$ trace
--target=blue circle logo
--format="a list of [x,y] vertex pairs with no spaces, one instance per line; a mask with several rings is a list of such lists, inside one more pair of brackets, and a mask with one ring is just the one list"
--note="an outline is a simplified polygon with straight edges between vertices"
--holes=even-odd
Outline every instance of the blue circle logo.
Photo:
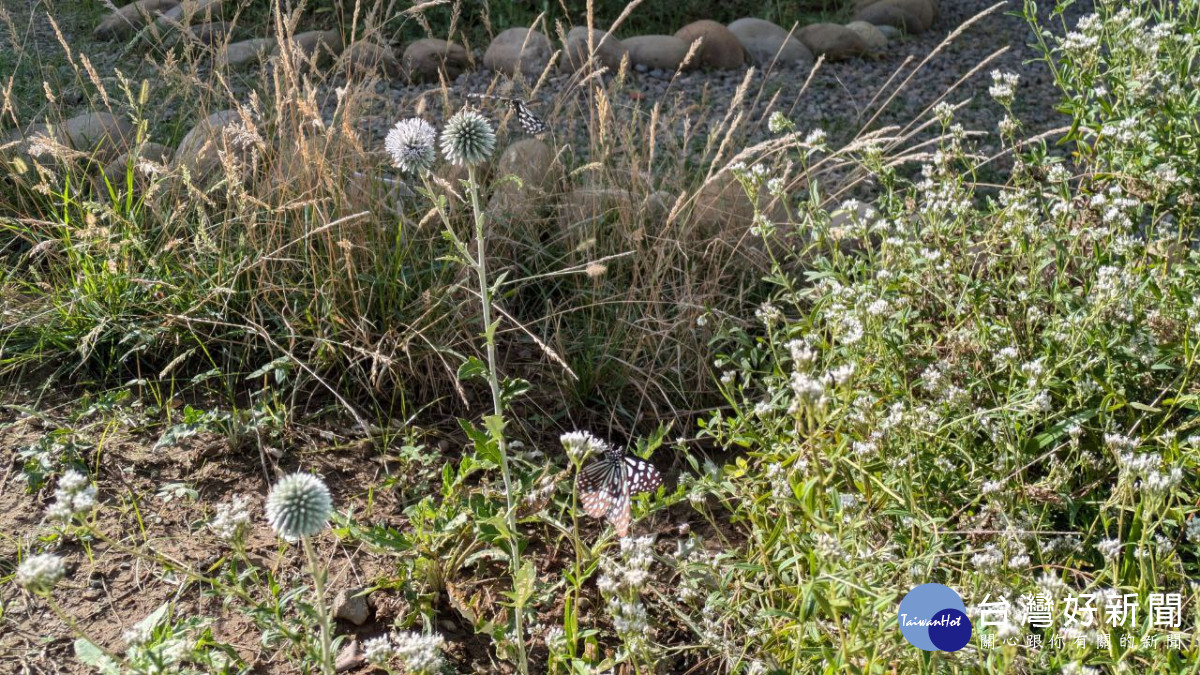
[[901,632],[909,643],[925,651],[958,651],[968,644],[972,634],[972,626],[966,614],[966,608],[961,598],[953,589],[938,583],[928,583],[913,588],[900,603],[898,615]]

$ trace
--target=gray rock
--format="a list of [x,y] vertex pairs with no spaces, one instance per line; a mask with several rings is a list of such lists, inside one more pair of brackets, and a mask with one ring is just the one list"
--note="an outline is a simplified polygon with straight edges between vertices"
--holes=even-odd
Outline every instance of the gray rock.
[[873,24],[862,21],[855,21],[845,25],[860,36],[871,52],[881,52],[886,48],[888,40],[879,29]]
[[124,6],[106,16],[94,30],[94,35],[97,39],[106,40],[126,40],[151,22],[156,20],[158,15],[177,6],[179,0],[140,0]]
[[275,38],[255,38],[226,45],[219,49],[214,59],[214,65],[219,68],[230,67],[237,67],[252,63],[269,54],[277,44]]
[[454,80],[470,67],[469,55],[464,47],[440,39],[424,38],[414,42],[405,49],[402,60],[403,67],[413,82],[439,82],[439,73],[448,80]]
[[728,27],[741,43],[757,66],[766,67],[774,62],[781,65],[806,64],[811,65],[814,60],[812,52],[793,34],[776,24],[757,18],[747,17],[732,22]]
[[485,67],[511,77],[519,73],[530,79],[540,76],[549,63],[553,50],[550,40],[539,31],[521,27],[514,27],[506,30],[497,35],[489,45],[483,57],[483,63]]
[[690,47],[698,38],[703,40],[699,50],[697,67],[722,70],[741,68],[747,63],[748,55],[738,38],[726,27],[714,21],[708,20],[700,20],[689,24],[678,30],[674,35]]
[[364,593],[365,589],[356,588],[354,589],[345,589],[338,593],[333,602],[333,609],[334,617],[348,622],[358,626],[365,624],[370,618],[370,608],[368,604],[367,597]]
[[[595,66],[607,68],[610,73],[615,73],[628,52],[622,41],[603,31],[592,29],[591,34],[591,49],[595,50]],[[574,27],[567,35],[561,68],[565,72],[575,72],[584,67],[589,61],[589,35],[587,27]]]
[[860,56],[868,51],[867,45],[857,33],[841,25],[826,23],[818,23],[804,27],[799,33],[800,40],[816,55],[824,55],[828,61],[839,61],[856,56]]
[[628,38],[622,42],[628,50],[631,63],[644,69],[654,69],[675,72],[680,66],[689,49],[689,44],[674,36],[662,35],[648,35]]
[[369,41],[364,40],[350,44],[346,49],[342,58],[351,77],[361,78],[375,76],[382,73],[387,78],[393,80],[401,79],[403,72],[402,65],[391,49]]

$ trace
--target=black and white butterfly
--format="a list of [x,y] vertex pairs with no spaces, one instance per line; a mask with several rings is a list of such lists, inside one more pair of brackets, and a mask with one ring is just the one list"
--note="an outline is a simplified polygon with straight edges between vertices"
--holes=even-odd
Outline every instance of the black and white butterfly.
[[662,477],[656,468],[646,461],[627,455],[618,447],[609,447],[602,456],[582,469],[577,478],[577,486],[585,512],[592,517],[605,518],[613,525],[619,538],[627,536],[631,518],[631,495],[656,490],[662,483]]
[[534,136],[538,136],[549,131],[549,126],[529,109],[527,102],[521,99],[483,94],[471,94],[474,98],[486,99],[490,98],[507,102],[515,114],[519,125],[525,133]]

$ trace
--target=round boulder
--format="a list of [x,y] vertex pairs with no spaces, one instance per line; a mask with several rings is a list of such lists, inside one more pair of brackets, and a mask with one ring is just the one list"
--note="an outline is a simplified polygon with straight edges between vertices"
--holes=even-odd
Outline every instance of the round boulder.
[[735,21],[728,26],[729,31],[737,37],[754,63],[761,68],[776,63],[783,65],[804,64],[811,65],[814,60],[812,52],[792,34],[774,23],[753,17],[747,17]]
[[892,26],[913,34],[920,33],[932,27],[937,15],[936,5],[930,0],[877,0],[858,9],[854,17],[856,21],[864,21],[872,24]]
[[518,73],[532,79],[538,77],[548,65],[553,53],[552,45],[549,39],[539,31],[521,27],[514,27],[506,30],[497,35],[489,45],[483,57],[484,67],[514,78]]
[[56,134],[59,141],[74,150],[86,153],[99,160],[104,161],[115,157],[129,147],[136,135],[134,125],[124,118],[105,112],[94,112],[80,115],[67,120],[57,127]]
[[564,72],[575,72],[584,67],[589,61],[589,49],[595,49],[594,59],[597,65],[606,68],[611,72],[616,72],[628,52],[622,41],[603,31],[592,29],[590,33],[591,43],[589,47],[589,30],[585,27],[575,27],[568,32],[561,68]]
[[538,222],[548,199],[561,175],[561,166],[556,160],[554,151],[547,143],[535,138],[525,138],[507,147],[496,164],[495,173],[497,180],[487,211],[498,220],[513,226]]
[[193,182],[199,185],[205,183],[219,170],[221,162],[219,153],[241,154],[237,146],[229,141],[225,132],[241,122],[241,117],[236,110],[225,110],[213,113],[196,124],[182,139],[175,150],[172,161],[172,168],[185,168],[190,172]]
[[828,61],[838,61],[861,55],[868,51],[867,45],[857,33],[841,25],[826,23],[817,23],[804,27],[799,33],[800,40],[816,55],[824,55]]
[[[318,66],[327,62],[342,53],[345,46],[340,31],[333,30],[325,31],[309,31],[295,34],[290,42],[294,49],[293,53],[299,55],[306,61]],[[278,53],[279,49],[277,44],[273,52]]]
[[352,43],[346,49],[342,57],[349,75],[354,78],[372,77],[380,73],[389,79],[400,79],[403,73],[402,65],[391,49],[366,40]]
[[[628,38],[622,41],[628,50],[630,62],[635,65],[641,65],[651,70],[655,69],[674,72],[679,69],[689,49],[689,44],[676,37],[667,35],[647,35]],[[695,58],[692,63],[687,65],[688,70],[695,67]]]
[[156,20],[158,15],[178,6],[178,0],[139,0],[124,6],[106,16],[94,30],[94,35],[97,39],[106,40],[126,40],[151,22]]
[[439,82],[439,73],[449,81],[453,81],[470,67],[469,55],[464,47],[440,39],[424,38],[414,42],[405,49],[402,60],[403,65],[410,78],[416,82]]
[[145,180],[145,174],[138,169],[139,160],[144,160],[165,167],[169,163],[172,152],[169,147],[158,143],[146,142],[139,147],[123,153],[117,158],[106,165],[103,171],[109,183],[118,189],[122,188],[126,185],[127,173],[132,169],[134,185],[143,185]]
[[845,25],[847,28],[855,32],[866,44],[869,50],[873,52],[881,52],[886,48],[887,42],[887,37],[873,24],[862,21],[855,21]]
[[700,20],[689,24],[678,30],[675,35],[690,47],[696,40],[702,40],[696,59],[698,67],[710,69],[733,69],[743,67],[747,61],[746,51],[736,35],[723,25],[711,20]]
[[204,23],[220,20],[222,0],[183,0],[173,7],[163,12],[161,17],[155,20],[156,29],[163,30],[168,29],[178,24],[188,26],[194,23]]
[[226,45],[218,50],[214,59],[214,65],[219,68],[226,67],[237,67],[256,62],[261,58],[269,54],[276,45],[276,40],[272,38],[255,38]]
[[209,47],[213,47],[223,42],[230,31],[230,27],[224,21],[216,21],[197,24],[190,27],[189,30],[192,36],[203,45]]

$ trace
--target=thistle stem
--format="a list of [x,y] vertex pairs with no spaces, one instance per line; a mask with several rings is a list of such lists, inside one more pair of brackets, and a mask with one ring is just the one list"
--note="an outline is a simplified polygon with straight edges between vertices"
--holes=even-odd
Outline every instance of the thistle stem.
[[318,560],[309,537],[301,537],[302,544],[313,579],[316,597],[315,607],[320,628],[322,672],[326,675],[334,675],[335,671],[333,666],[330,619],[325,604],[325,572],[324,567],[318,564]]
[[[485,214],[481,206],[475,166],[468,166],[468,185],[474,218],[476,246],[475,266],[479,282],[482,318],[484,330],[489,383],[493,401],[493,415],[503,420],[503,404],[497,367],[495,332],[491,316],[491,296],[488,282],[485,245]],[[519,540],[517,534],[516,511],[507,454],[507,444],[502,428],[496,440],[499,448],[500,464],[506,499],[506,521],[509,532],[511,566],[515,592],[520,568],[519,551]],[[518,598],[514,608],[514,625],[518,655],[518,670],[523,675],[528,675],[528,667],[523,628],[523,602]]]

